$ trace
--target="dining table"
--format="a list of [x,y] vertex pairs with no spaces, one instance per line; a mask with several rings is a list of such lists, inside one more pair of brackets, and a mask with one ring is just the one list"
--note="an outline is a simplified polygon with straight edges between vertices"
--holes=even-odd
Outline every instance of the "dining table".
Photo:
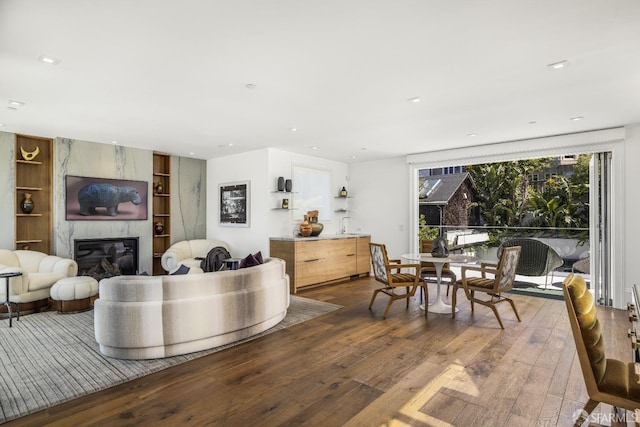
[[[422,309],[426,309],[431,313],[441,314],[452,313],[452,306],[443,301],[441,293],[441,283],[443,266],[448,263],[460,265],[475,264],[478,262],[478,258],[472,254],[449,254],[445,257],[438,257],[434,256],[430,253],[412,253],[408,254],[403,254],[401,258],[414,262],[425,262],[432,263],[435,267],[437,283],[436,297],[434,301],[426,307],[427,302],[419,307]],[[456,307],[456,312],[459,310]]]

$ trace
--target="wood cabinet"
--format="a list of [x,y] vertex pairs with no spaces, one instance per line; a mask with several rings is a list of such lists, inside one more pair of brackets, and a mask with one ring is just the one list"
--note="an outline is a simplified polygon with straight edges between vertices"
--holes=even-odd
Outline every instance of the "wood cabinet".
[[[52,208],[53,204],[52,187],[53,139],[21,135],[15,135],[15,232],[16,249],[29,249],[45,253],[52,254],[53,246],[53,237]],[[33,210],[23,209],[23,201],[29,195],[33,203]]]
[[163,254],[171,245],[171,211],[170,180],[171,176],[170,167],[171,159],[170,155],[159,153],[153,153],[153,207],[152,211],[153,259],[153,275],[159,275],[166,274],[161,265],[161,258]]
[[355,278],[363,274],[369,275],[369,236],[324,238],[309,240],[298,238],[270,239],[270,256],[284,259],[286,263],[286,271],[290,278],[291,293],[295,293],[301,288],[337,282]]

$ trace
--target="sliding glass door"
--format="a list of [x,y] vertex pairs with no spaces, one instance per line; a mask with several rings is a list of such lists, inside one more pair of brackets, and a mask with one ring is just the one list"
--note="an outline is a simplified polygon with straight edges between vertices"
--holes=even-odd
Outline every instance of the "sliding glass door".
[[611,152],[603,152],[593,154],[590,165],[590,228],[591,286],[594,292],[594,297],[599,305],[608,306],[613,306],[611,263],[612,258],[611,223]]

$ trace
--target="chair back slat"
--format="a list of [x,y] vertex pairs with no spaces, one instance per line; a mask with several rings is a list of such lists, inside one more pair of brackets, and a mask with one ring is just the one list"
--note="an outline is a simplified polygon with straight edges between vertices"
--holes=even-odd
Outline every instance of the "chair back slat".
[[507,290],[512,288],[515,280],[516,273],[518,269],[519,259],[520,259],[521,247],[517,246],[505,248],[502,252],[497,274],[496,276],[498,289],[501,291]]
[[371,260],[375,279],[383,283],[388,284],[389,278],[387,268],[388,262],[388,258],[385,246],[381,244],[370,243]]

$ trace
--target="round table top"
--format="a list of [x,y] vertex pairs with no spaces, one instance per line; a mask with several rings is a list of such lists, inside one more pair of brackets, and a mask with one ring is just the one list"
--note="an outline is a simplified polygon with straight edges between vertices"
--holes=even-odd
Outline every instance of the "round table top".
[[464,264],[475,263],[479,260],[475,255],[465,254],[450,254],[446,257],[435,257],[430,253],[412,253],[408,254],[403,254],[402,258],[413,261],[425,262],[448,263],[460,263]]

